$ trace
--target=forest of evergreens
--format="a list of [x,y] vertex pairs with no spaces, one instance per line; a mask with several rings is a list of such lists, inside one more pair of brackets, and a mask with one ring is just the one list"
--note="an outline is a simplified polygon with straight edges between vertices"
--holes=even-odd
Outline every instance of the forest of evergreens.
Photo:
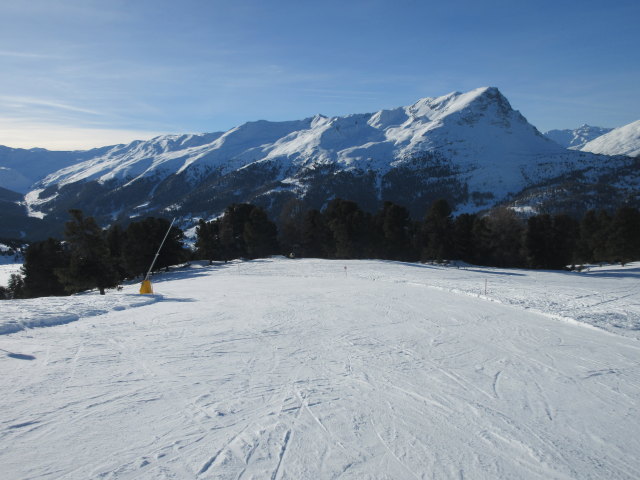
[[[421,221],[411,219],[407,208],[388,202],[373,214],[364,211],[353,201],[334,199],[323,210],[307,209],[302,201],[293,200],[286,204],[275,223],[262,208],[249,204],[233,204],[216,220],[198,222],[194,250],[183,245],[184,234],[178,227],[172,226],[155,265],[155,270],[192,260],[225,261],[238,258],[254,259],[279,254],[295,257],[312,257],[334,259],[381,259],[412,262],[448,262],[454,260],[485,266],[548,269],[580,268],[584,264],[611,262],[625,263],[640,259],[640,210],[630,207],[620,207],[616,212],[588,211],[580,220],[564,215],[539,214],[524,219],[508,208],[496,209],[485,215],[461,214],[454,217],[446,200],[434,201]],[[84,216],[80,210],[70,210],[71,220],[65,224],[65,240],[52,239],[32,243],[25,249],[22,275],[12,275],[8,287],[0,287],[0,298],[23,298],[70,294],[89,289],[104,290],[118,286],[122,281],[145,275],[170,224],[167,220],[151,217],[122,226],[116,224],[102,230],[93,218]]]

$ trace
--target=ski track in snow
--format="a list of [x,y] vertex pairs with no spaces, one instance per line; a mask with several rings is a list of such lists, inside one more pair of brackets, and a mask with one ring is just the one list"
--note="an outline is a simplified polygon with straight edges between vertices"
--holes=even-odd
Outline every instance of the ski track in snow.
[[272,259],[192,267],[154,279],[155,296],[135,296],[136,284],[118,292],[2,302],[1,325],[11,324],[19,314],[25,327],[56,322],[43,321],[73,313],[78,321],[49,328],[28,328],[0,336],[1,401],[0,458],[4,478],[123,479],[195,479],[440,478],[631,479],[640,477],[638,396],[640,392],[638,326],[640,319],[639,265],[603,268],[580,274],[475,268],[460,269],[393,262]]

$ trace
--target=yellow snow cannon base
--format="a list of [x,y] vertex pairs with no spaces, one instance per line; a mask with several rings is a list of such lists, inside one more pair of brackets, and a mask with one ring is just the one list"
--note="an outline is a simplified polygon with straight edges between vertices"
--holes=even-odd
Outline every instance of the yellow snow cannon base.
[[150,280],[144,280],[141,285],[139,292],[141,294],[153,294],[153,290],[152,285]]

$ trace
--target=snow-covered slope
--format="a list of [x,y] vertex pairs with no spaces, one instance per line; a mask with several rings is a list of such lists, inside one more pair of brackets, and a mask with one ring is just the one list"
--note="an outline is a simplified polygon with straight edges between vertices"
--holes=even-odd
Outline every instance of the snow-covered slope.
[[11,309],[0,311],[1,320],[52,318],[70,312],[77,321],[53,327],[31,329],[1,336],[0,461],[4,478],[231,479],[245,478],[300,479],[423,479],[634,479],[640,475],[638,398],[640,394],[638,265],[579,274],[470,268],[459,269],[376,261],[269,260],[189,268],[153,280],[157,295],[143,298],[135,294],[136,284],[102,298],[96,294],[6,302]]
[[566,148],[579,149],[592,140],[611,131],[612,129],[583,124],[583,125],[575,129],[551,130],[543,134],[547,137]]
[[625,155],[633,157],[640,155],[640,120],[615,129],[585,144],[581,149],[583,151],[608,155]]

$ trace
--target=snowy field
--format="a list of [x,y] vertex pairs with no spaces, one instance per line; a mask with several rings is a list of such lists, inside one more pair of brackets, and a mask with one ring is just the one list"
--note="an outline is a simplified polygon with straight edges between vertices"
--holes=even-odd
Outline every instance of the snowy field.
[[16,257],[15,255],[9,255],[6,251],[10,248],[0,243],[0,286],[6,287],[9,281],[11,274],[21,274],[22,263],[17,262],[22,259]]
[[0,286],[6,287],[12,274],[21,274],[21,270],[22,264],[20,263],[2,263],[1,259],[4,257],[0,257]]
[[640,264],[603,268],[580,274],[475,268],[460,269],[377,261],[269,260],[177,269],[154,280],[156,296],[136,296],[137,285],[125,286],[124,291],[0,303],[0,385],[0,468],[2,479],[159,479],[322,479],[326,478],[615,479],[640,479],[640,363]]

